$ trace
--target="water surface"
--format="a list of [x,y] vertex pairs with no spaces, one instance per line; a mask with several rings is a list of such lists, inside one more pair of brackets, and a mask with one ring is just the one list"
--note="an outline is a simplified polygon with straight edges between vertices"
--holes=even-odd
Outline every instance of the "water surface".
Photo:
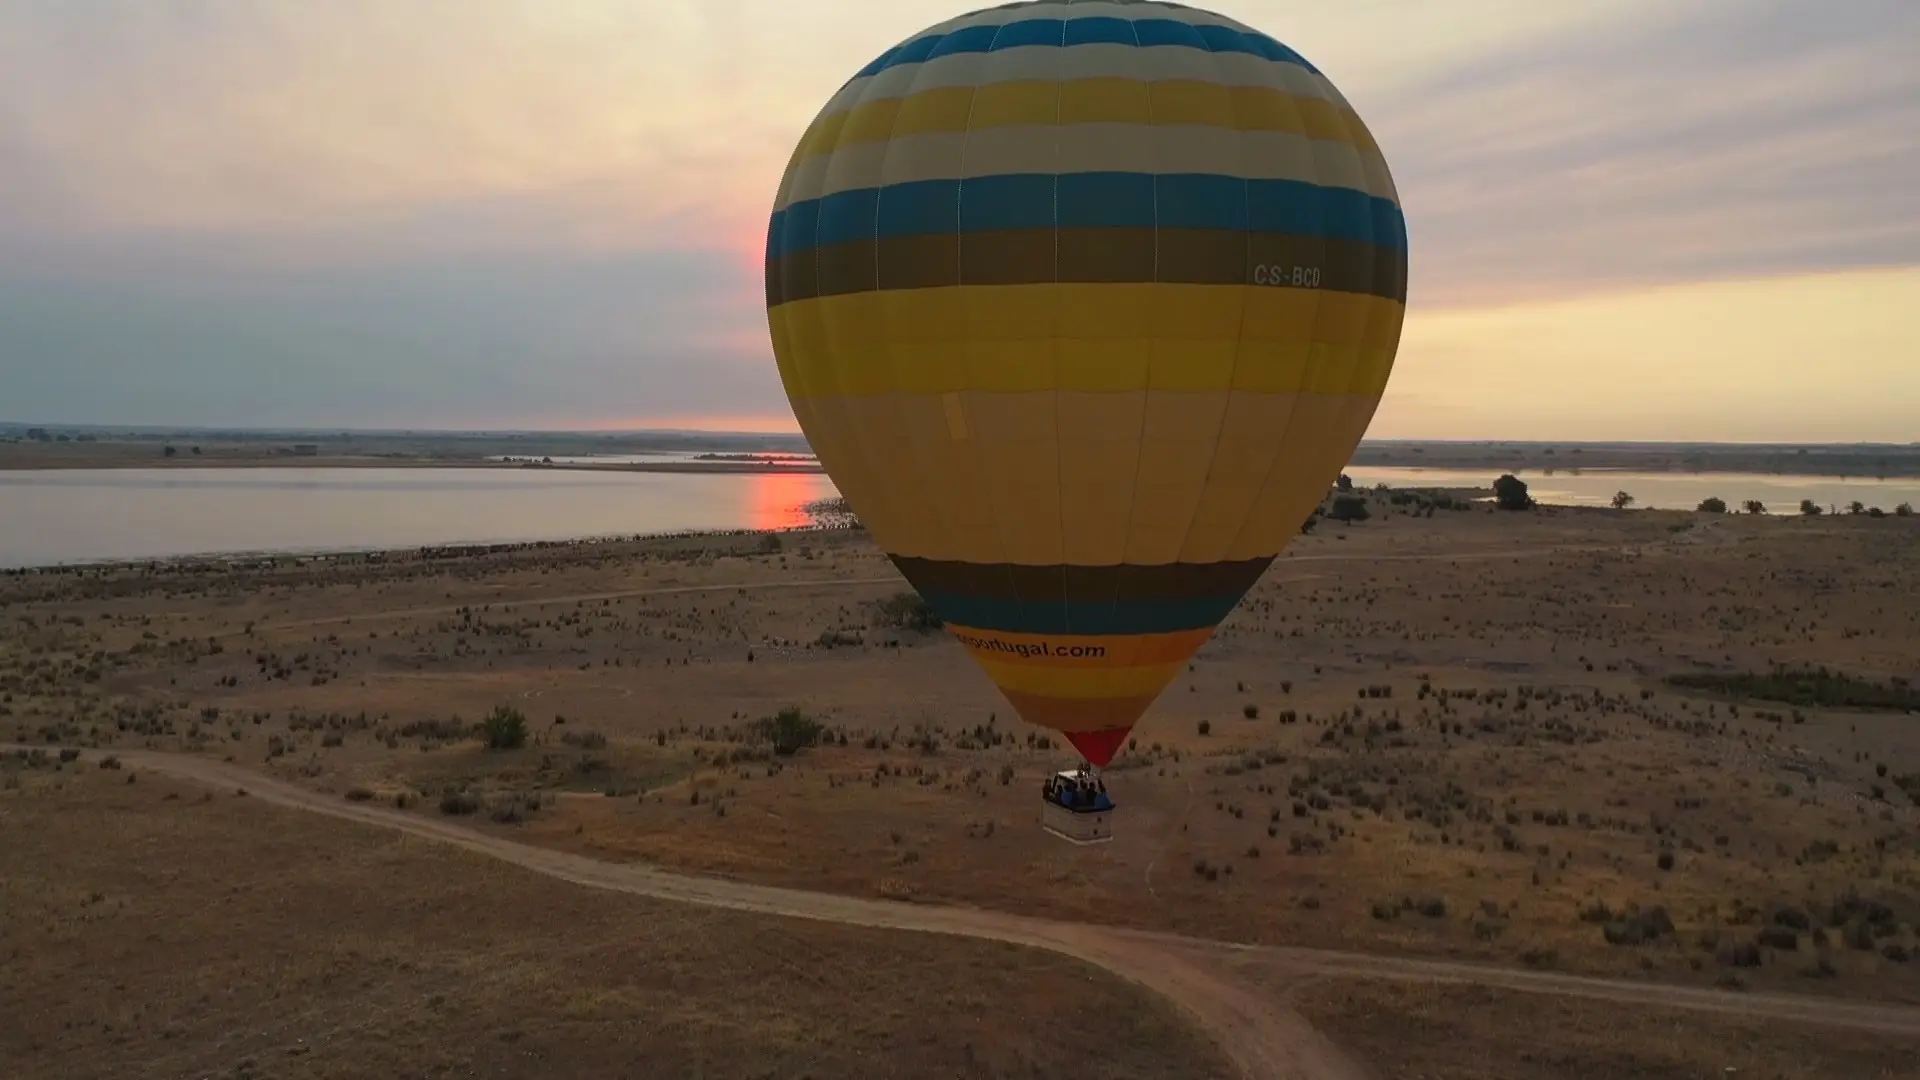
[[792,527],[810,522],[803,505],[837,493],[825,476],[817,474],[693,474],[490,468],[260,468],[0,471],[0,566],[10,567],[226,553],[364,550],[484,542],[516,542],[715,529]]

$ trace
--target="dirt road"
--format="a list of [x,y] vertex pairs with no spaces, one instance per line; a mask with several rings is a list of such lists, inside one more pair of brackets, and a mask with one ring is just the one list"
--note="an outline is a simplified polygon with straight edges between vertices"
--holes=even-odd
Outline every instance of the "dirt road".
[[1271,994],[1251,990],[1240,974],[1259,972],[1273,986],[1323,975],[1456,982],[1646,1006],[1653,1005],[1920,1038],[1920,1009],[1785,995],[1744,994],[1519,969],[1293,948],[1253,946],[1069,923],[983,910],[865,899],[666,873],[640,864],[616,864],[523,844],[432,818],[324,795],[232,765],[186,755],[143,751],[117,751],[123,764],[312,812],[444,842],[564,881],[660,899],[758,913],[871,927],[977,937],[1047,949],[1085,960],[1168,998],[1212,1036],[1247,1080],[1362,1080],[1370,1074]]

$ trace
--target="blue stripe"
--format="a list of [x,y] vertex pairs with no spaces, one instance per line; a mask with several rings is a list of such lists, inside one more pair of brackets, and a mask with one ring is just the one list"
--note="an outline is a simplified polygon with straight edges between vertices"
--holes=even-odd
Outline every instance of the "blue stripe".
[[1158,600],[1081,603],[1024,603],[991,597],[922,592],[930,608],[945,622],[981,629],[1014,633],[1116,635],[1167,633],[1213,627],[1223,621],[1239,603],[1240,596]]
[[916,63],[948,55],[991,52],[1009,48],[1035,46],[1069,47],[1094,44],[1119,44],[1143,47],[1180,46],[1218,53],[1242,53],[1296,65],[1316,74],[1318,70],[1300,55],[1266,35],[1219,26],[1195,26],[1176,19],[1123,19],[1105,16],[1068,19],[1036,19],[1015,21],[998,27],[978,26],[915,38],[880,55],[857,73],[855,78],[868,77],[897,66]]
[[1404,216],[1391,201],[1348,188],[1320,186],[1292,180],[1250,180],[1206,174],[1069,173],[1060,175],[1022,174],[955,180],[928,180],[853,190],[795,203],[773,215],[769,231],[769,259],[822,246],[897,236],[935,235],[1009,229],[1127,227],[1239,230],[1356,241],[1404,251],[1407,245]]

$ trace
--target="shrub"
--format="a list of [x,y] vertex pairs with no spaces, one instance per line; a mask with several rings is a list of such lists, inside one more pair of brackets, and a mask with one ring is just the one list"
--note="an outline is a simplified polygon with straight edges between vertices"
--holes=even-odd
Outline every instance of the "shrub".
[[1697,508],[1697,512],[1715,514],[1726,514],[1728,505],[1721,499],[1717,497],[1709,497],[1701,502]]
[[1243,717],[1249,720],[1257,719],[1259,714],[1259,710],[1256,704],[1249,703],[1243,706]]
[[470,815],[478,811],[480,803],[476,796],[465,792],[448,792],[442,795],[439,805],[440,812],[445,815],[454,816]]
[[761,718],[755,725],[759,736],[771,742],[775,753],[784,756],[790,756],[802,748],[817,745],[824,729],[823,725],[805,714],[798,707],[788,706],[772,717]]
[[356,802],[365,802],[374,799],[374,793],[366,787],[357,785],[346,790],[344,797],[349,801]]
[[482,733],[488,748],[492,750],[509,750],[524,747],[528,736],[528,725],[524,714],[512,706],[503,704],[495,708],[481,723]]
[[1531,509],[1535,505],[1528,491],[1528,485],[1511,474],[1502,474],[1493,484],[1497,504],[1501,509],[1517,511]]
[[603,749],[607,746],[608,740],[603,734],[588,730],[570,731],[561,734],[561,742],[587,751]]
[[926,633],[941,628],[943,623],[921,596],[914,592],[901,592],[877,603],[884,625]]
[[1363,496],[1343,494],[1335,497],[1327,514],[1329,519],[1345,522],[1365,521],[1371,516],[1367,501]]
[[1656,941],[1673,933],[1675,927],[1665,907],[1656,907],[1647,911],[1629,914],[1621,918],[1607,921],[1603,925],[1603,935],[1608,944],[1614,945],[1635,946]]
[[1197,727],[1197,733],[1202,736],[1206,736],[1210,734],[1211,728],[1210,722],[1203,719],[1198,722]]

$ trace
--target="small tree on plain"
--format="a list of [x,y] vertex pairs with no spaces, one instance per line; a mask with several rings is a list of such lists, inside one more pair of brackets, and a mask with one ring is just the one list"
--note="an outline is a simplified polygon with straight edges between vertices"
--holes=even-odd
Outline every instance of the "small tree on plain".
[[173,458],[177,453],[177,449],[171,445],[167,445],[163,447],[163,456],[167,458]]
[[1800,504],[1800,512],[1803,516],[1812,517],[1820,516],[1824,511],[1810,499],[1803,499]]
[[802,748],[818,745],[824,730],[823,724],[806,715],[799,707],[788,706],[771,717],[762,718],[756,725],[760,735],[770,741],[776,754],[789,757]]
[[1497,505],[1503,510],[1524,510],[1532,508],[1534,503],[1529,494],[1527,484],[1511,474],[1503,474],[1493,484]]
[[1859,515],[1866,512],[1866,507],[1863,502],[1856,500],[1848,503],[1848,513],[1851,515]]
[[1328,514],[1329,518],[1344,522],[1365,521],[1371,516],[1365,497],[1357,495],[1336,495]]
[[1755,499],[1744,500],[1742,505],[1744,512],[1750,515],[1760,515],[1766,513],[1766,507],[1762,501]]
[[1346,473],[1341,473],[1338,477],[1336,483],[1337,490],[1343,492],[1349,492],[1353,490],[1353,483],[1350,477]]
[[1622,490],[1616,492],[1610,501],[1613,509],[1622,510],[1631,506],[1637,500],[1629,493]]
[[1702,513],[1723,514],[1727,513],[1727,504],[1721,499],[1717,497],[1709,497],[1698,504],[1697,511]]
[[1902,502],[1896,506],[1894,512],[1896,516],[1903,517],[1912,517],[1914,513],[1913,505],[1909,502]]
[[528,734],[528,725],[524,714],[512,706],[503,704],[496,707],[481,723],[482,732],[488,748],[492,750],[518,749],[525,745]]

